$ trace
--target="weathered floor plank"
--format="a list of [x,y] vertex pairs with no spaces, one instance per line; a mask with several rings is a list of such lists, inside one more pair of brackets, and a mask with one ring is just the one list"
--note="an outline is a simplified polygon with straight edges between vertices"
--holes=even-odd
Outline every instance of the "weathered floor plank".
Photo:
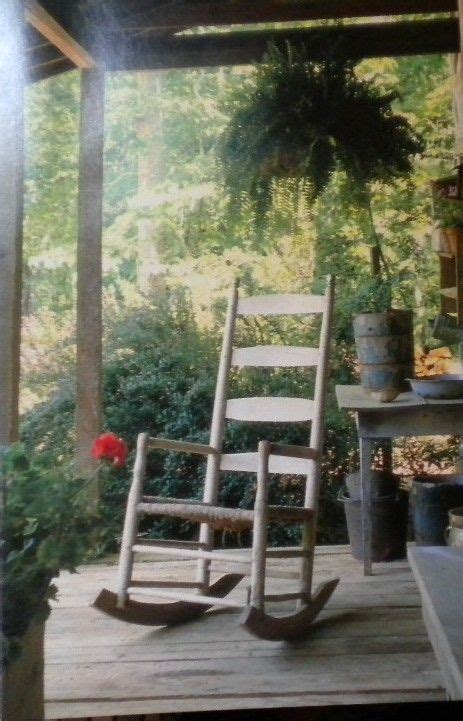
[[[321,580],[338,575],[342,578],[339,587],[304,641],[293,644],[264,642],[248,635],[238,625],[239,613],[215,609],[200,619],[180,627],[155,629],[126,624],[104,616],[90,606],[102,586],[114,586],[116,570],[114,565],[97,564],[82,568],[79,574],[64,574],[59,580],[59,599],[47,624],[46,653],[46,712],[49,719],[216,710],[445,700],[441,676],[422,621],[419,596],[406,561],[377,565],[373,577],[363,577],[361,564],[352,559],[346,547],[320,547],[316,561],[316,578]],[[138,564],[140,578],[174,579],[180,571],[188,578],[194,575],[194,564],[189,561],[161,562]],[[281,576],[270,580],[268,592],[289,590],[297,571],[296,562],[271,560],[270,566]],[[240,599],[248,582],[246,578],[231,594]],[[284,612],[289,610],[291,603],[285,602],[278,607]],[[228,570],[222,562],[219,571]]]

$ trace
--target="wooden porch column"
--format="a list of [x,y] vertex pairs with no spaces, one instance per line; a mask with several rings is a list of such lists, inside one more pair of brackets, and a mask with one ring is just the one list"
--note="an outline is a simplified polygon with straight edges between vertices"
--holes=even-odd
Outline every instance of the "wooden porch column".
[[[463,0],[458,0],[458,8],[460,39],[460,53],[455,56],[455,68],[454,99],[455,137],[455,150],[460,162],[463,162],[463,66]],[[460,441],[460,452],[456,467],[459,472],[463,472],[463,440]],[[463,363],[463,340],[460,341],[459,348],[460,362]]]
[[463,70],[462,65],[463,53],[463,0],[458,0],[459,21],[460,35],[460,53],[454,57],[454,109],[455,131],[455,148],[456,154],[463,157]]
[[[79,472],[87,474],[93,470],[94,463],[91,457],[91,447],[94,440],[101,432],[102,414],[102,254],[101,249],[102,225],[104,121],[104,71],[98,67],[81,71],[81,107],[78,208],[77,283],[77,302],[76,435],[76,467]],[[97,483],[90,492],[97,496]]]
[[23,192],[24,140],[24,0],[2,0],[0,14],[0,35],[1,39],[0,60],[0,171],[1,175],[0,190],[0,445],[6,445],[18,439],[18,409],[20,366],[20,339],[21,317]]

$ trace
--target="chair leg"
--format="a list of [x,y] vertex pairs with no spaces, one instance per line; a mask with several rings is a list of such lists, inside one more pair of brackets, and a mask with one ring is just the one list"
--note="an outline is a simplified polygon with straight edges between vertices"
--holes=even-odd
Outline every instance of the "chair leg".
[[322,584],[312,596],[311,589],[314,543],[314,530],[315,524],[311,522],[304,524],[303,540],[302,547],[309,552],[301,574],[301,592],[307,595],[300,609],[284,617],[276,617],[266,613],[264,609],[265,587],[265,566],[267,542],[268,504],[268,461],[270,446],[267,442],[260,442],[259,447],[259,460],[257,493],[255,507],[251,579],[251,589],[249,603],[244,607],[240,620],[240,625],[253,635],[263,640],[282,641],[297,640],[307,634],[313,621],[328,601],[340,579],[334,579]]
[[254,609],[263,610],[264,606],[267,539],[268,509],[268,463],[270,451],[270,443],[262,440],[259,444],[259,461],[257,477],[257,490],[254,511],[253,542],[252,553],[251,578],[250,604]]
[[[197,563],[197,573],[196,578],[197,582],[201,584],[200,593],[207,594],[209,589],[210,581],[210,571],[211,561],[208,559],[200,559]],[[213,546],[214,532],[212,528],[207,524],[203,523],[200,527],[199,539],[204,548],[211,550]]]
[[[307,599],[311,599],[312,589],[314,554],[315,542],[315,524],[313,519],[304,523],[302,529],[302,538],[301,549],[307,553],[307,556],[302,559],[300,574],[300,593]],[[302,608],[305,604],[304,600],[298,602],[298,608]]]
[[136,457],[134,466],[133,479],[128,497],[119,562],[117,590],[117,607],[123,609],[128,599],[127,588],[129,587],[132,576],[134,557],[133,546],[135,542],[138,531],[138,516],[137,507],[140,500],[146,465],[147,445],[150,436],[146,433],[138,435],[137,444]]

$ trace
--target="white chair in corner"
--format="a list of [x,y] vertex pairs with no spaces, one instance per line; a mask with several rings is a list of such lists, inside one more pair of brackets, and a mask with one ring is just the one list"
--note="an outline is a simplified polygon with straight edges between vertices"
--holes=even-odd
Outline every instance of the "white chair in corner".
[[[334,297],[334,277],[329,277],[324,295],[308,295],[296,294],[240,297],[236,283],[232,289],[227,313],[213,410],[209,445],[149,437],[147,433],[139,434],[132,483],[128,499],[119,565],[118,592],[102,590],[94,605],[109,615],[128,622],[150,625],[171,625],[197,617],[213,606],[223,606],[243,609],[239,620],[242,626],[257,637],[270,640],[289,640],[302,637],[333,592],[339,579],[327,581],[313,593],[312,582],[329,355]],[[147,453],[160,449],[200,454],[207,458],[206,474],[202,501],[148,496],[143,491]],[[273,345],[249,347],[233,347],[236,322],[240,316],[303,315],[319,314],[323,317],[318,348]],[[316,367],[314,398],[259,397],[228,399],[227,392],[230,369],[249,367]],[[262,440],[255,452],[223,454],[227,420],[250,422],[308,422],[309,446],[283,445]],[[138,581],[133,578],[134,559],[137,553],[161,554],[165,557],[197,559],[197,578],[195,583],[178,581],[178,591],[160,581]],[[191,542],[147,541],[138,537],[139,519],[147,515],[158,517],[167,516],[187,520],[199,524],[199,540]],[[253,510],[218,506],[221,471],[249,472],[257,474],[257,491]],[[294,592],[266,596],[266,560],[273,557],[300,558],[300,576]],[[272,474],[298,474],[305,479],[305,500],[302,506],[268,505],[268,477]],[[214,560],[251,565],[250,587],[241,602],[226,598],[245,574],[228,574],[210,584],[210,566]],[[267,525],[273,521],[302,525],[300,548],[270,549],[267,542]],[[214,533],[216,529],[240,530],[252,528],[252,551],[226,552],[214,548]],[[294,600],[295,610],[284,617],[271,615],[264,609],[268,600],[272,602]],[[152,597],[152,601],[137,601],[134,597]]]

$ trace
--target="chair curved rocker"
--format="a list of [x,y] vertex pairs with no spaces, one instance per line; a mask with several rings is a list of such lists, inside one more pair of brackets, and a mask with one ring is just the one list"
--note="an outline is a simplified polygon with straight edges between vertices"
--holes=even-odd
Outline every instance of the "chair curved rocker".
[[[207,605],[186,601],[180,601],[163,603],[150,602],[146,603],[127,598],[123,608],[119,608],[117,594],[106,589],[103,589],[93,604],[96,608],[113,617],[133,624],[150,626],[171,625],[180,624],[195,619],[214,606],[213,602]],[[209,595],[224,598],[243,578],[243,574],[226,574],[208,588]]]
[[[338,579],[327,581],[312,595],[312,582],[329,352],[334,294],[334,278],[330,276],[324,296],[287,294],[239,298],[237,284],[233,287],[229,301],[216,389],[209,445],[149,437],[146,433],[139,434],[132,483],[128,498],[119,564],[117,593],[103,589],[94,603],[95,607],[115,618],[131,623],[158,626],[178,624],[198,617],[214,606],[241,609],[240,625],[253,635],[266,640],[292,640],[304,636],[336,587]],[[207,457],[206,476],[202,501],[142,495],[147,453],[154,448],[200,454]],[[316,313],[322,316],[319,347],[277,346],[233,347],[237,316],[255,315],[304,315]],[[227,399],[228,378],[232,367],[316,367],[314,399],[270,397]],[[310,446],[284,445],[261,440],[257,452],[224,454],[222,450],[226,420],[254,422],[311,422]],[[132,579],[135,553],[150,553],[184,559],[197,559],[197,581],[137,581]],[[199,541],[148,541],[138,537],[139,520],[143,515],[172,517],[199,523]],[[257,476],[257,492],[253,510],[217,506],[220,471],[254,472]],[[300,558],[299,582],[297,592],[265,595],[268,558]],[[271,473],[306,476],[304,506],[268,505],[268,480]],[[267,526],[275,521],[302,525],[302,540],[300,548],[272,549],[267,547]],[[251,580],[247,599],[244,603],[228,595],[247,574],[230,573],[210,584],[211,565],[213,561],[250,565]],[[238,553],[214,550],[214,533],[216,529],[239,531],[252,528],[253,538],[251,554],[242,550]],[[297,604],[294,613],[274,616],[265,611],[265,603],[294,600]],[[154,601],[142,602],[132,597],[150,596]],[[173,587],[187,590],[167,590]]]
[[291,641],[299,639],[305,636],[309,630],[312,623],[326,604],[337,586],[339,579],[335,578],[319,586],[311,598],[306,601],[306,605],[300,610],[283,617],[275,617],[254,606],[247,605],[240,616],[240,625],[253,635],[263,640],[276,641],[286,640]]

